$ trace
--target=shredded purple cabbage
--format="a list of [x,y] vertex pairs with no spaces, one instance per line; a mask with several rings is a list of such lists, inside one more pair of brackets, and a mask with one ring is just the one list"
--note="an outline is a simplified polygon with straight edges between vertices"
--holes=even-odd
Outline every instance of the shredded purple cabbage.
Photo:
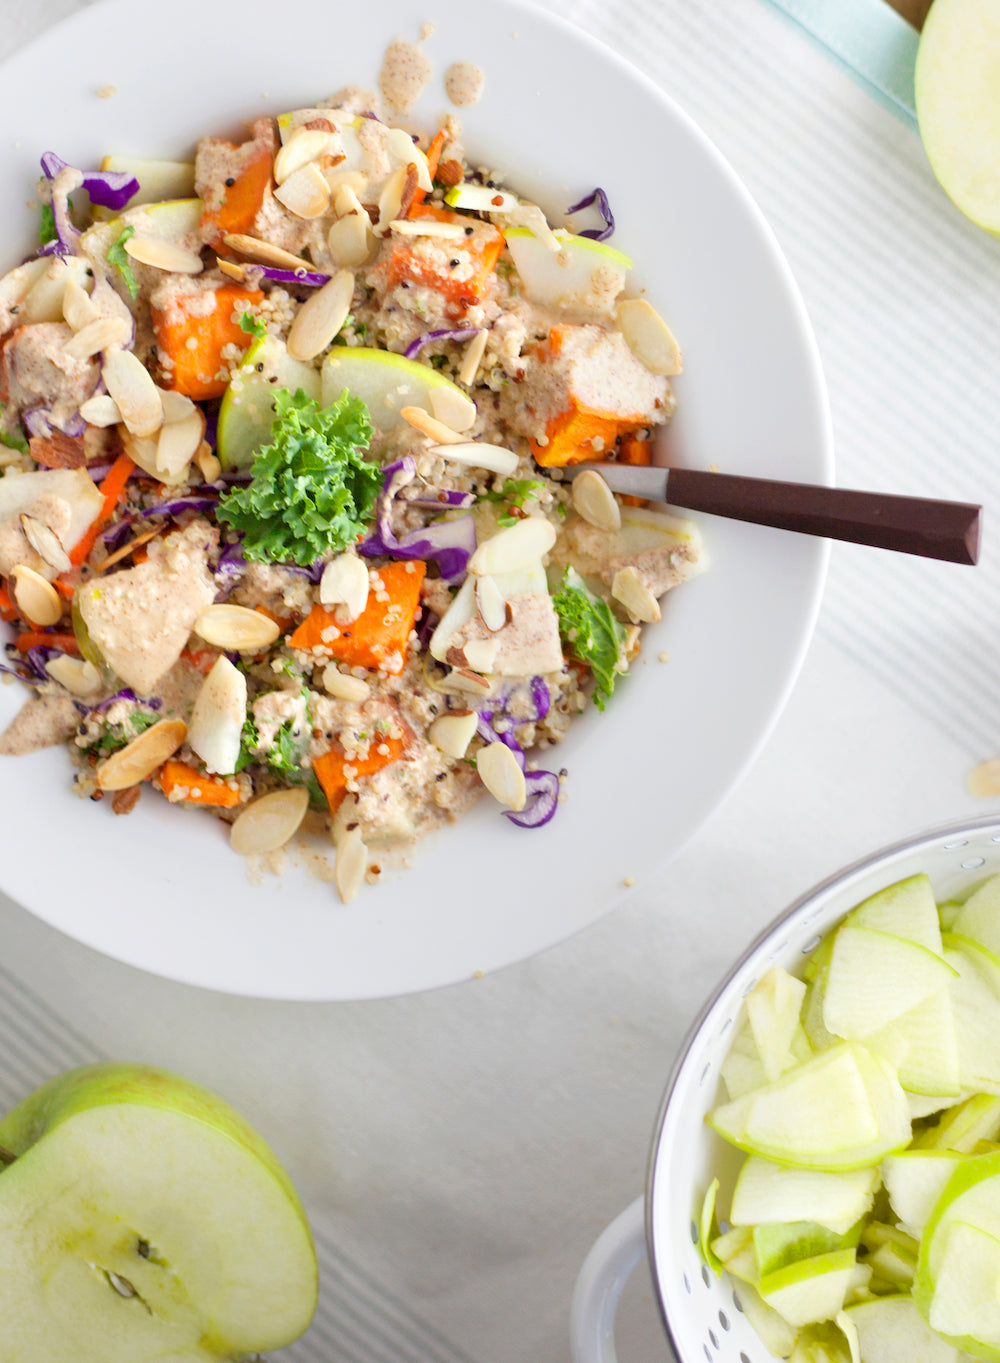
[[248,284],[253,277],[267,279],[274,282],[305,285],[312,287],[319,287],[329,282],[331,275],[317,271],[293,270],[254,264],[246,267],[244,271]]
[[438,510],[449,509],[466,509],[475,503],[476,499],[475,494],[456,491],[435,491],[428,489],[426,495],[409,498],[409,504]]
[[154,710],[159,710],[163,702],[157,698],[139,698],[132,689],[127,687],[121,689],[92,708],[94,713],[102,713],[112,706],[116,701],[123,700],[131,701]]
[[530,688],[532,699],[536,707],[535,721],[539,721],[545,718],[549,712],[551,704],[551,696],[548,686],[540,676],[533,676],[530,682]]
[[[477,712],[477,732],[485,743],[500,741],[512,752],[525,775],[527,798],[525,806],[521,811],[504,810],[504,816],[519,827],[534,828],[547,824],[554,816],[558,802],[559,778],[555,773],[548,771],[527,771],[524,753],[513,733],[514,722],[502,729],[495,727],[495,711],[485,709]],[[547,702],[548,690],[541,678],[532,678],[533,683],[538,682],[544,688]],[[531,690],[535,696],[534,684]]]
[[[83,186],[93,203],[116,211],[124,208],[141,187],[137,179],[125,172],[83,171]],[[41,168],[48,179],[53,179],[69,164],[53,152],[45,152],[41,159]]]
[[443,521],[410,532],[401,539],[397,538],[391,527],[392,503],[398,491],[411,482],[417,473],[414,459],[407,456],[385,467],[383,487],[376,503],[376,525],[372,534],[358,546],[358,552],[367,557],[384,556],[399,559],[428,559],[436,561],[443,581],[452,581],[466,574],[469,560],[477,545],[474,520],[471,516],[452,521]]
[[439,340],[447,340],[462,341],[470,339],[477,334],[478,328],[459,328],[455,329],[443,329],[429,331],[416,338],[404,351],[404,358],[412,359],[427,345]]
[[210,511],[216,509],[218,498],[218,494],[206,496],[203,489],[200,494],[180,498],[160,503],[144,509],[140,514],[144,516],[172,516],[181,514],[187,511]]
[[49,674],[46,665],[49,660],[62,650],[37,645],[27,650],[24,656],[25,662],[31,673],[38,681],[50,681]]
[[599,241],[603,241],[611,237],[615,229],[615,220],[605,191],[598,187],[588,196],[566,210],[568,216],[589,207],[596,206],[604,221],[604,228],[595,228],[582,230],[577,235]]

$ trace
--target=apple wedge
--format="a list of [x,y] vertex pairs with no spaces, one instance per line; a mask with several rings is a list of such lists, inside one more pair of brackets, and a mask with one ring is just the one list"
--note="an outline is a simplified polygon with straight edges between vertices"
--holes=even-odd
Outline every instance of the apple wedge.
[[857,1332],[860,1355],[865,1363],[899,1363],[902,1359],[914,1363],[962,1363],[961,1355],[954,1347],[933,1333],[908,1295],[884,1297],[847,1307],[844,1313]]
[[956,1152],[943,1150],[919,1151],[911,1149],[887,1156],[882,1165],[882,1177],[892,1208],[899,1220],[912,1235],[919,1237],[940,1196],[958,1164],[966,1157]]
[[796,1065],[801,1057],[795,1057],[792,1048],[793,1041],[800,1029],[799,1017],[806,986],[783,969],[774,966],[757,984],[746,999],[747,1017],[766,1078],[770,1082]]
[[950,931],[979,943],[996,957],[1000,957],[1000,876],[995,876],[986,881],[964,902],[954,916]]
[[861,903],[844,920],[854,926],[867,928],[910,940],[940,955],[942,947],[938,911],[931,883],[926,874],[918,874],[888,886]]
[[217,454],[225,470],[250,466],[256,450],[268,443],[274,419],[274,391],[285,388],[293,393],[300,388],[311,398],[319,400],[321,388],[319,370],[290,356],[281,339],[266,335],[254,341],[245,353],[235,381],[230,382],[220,404],[217,431]]
[[552,251],[539,237],[526,228],[505,228],[506,245],[520,277],[523,293],[530,301],[544,306],[577,307],[587,310],[610,311],[632,265],[631,259],[623,253],[605,244],[560,230],[553,233],[560,243],[559,252]]
[[752,1240],[761,1280],[794,1263],[847,1249],[855,1250],[859,1242],[862,1228],[859,1223],[843,1234],[834,1233],[814,1222],[801,1221],[781,1224],[771,1223],[753,1226]]
[[913,1142],[913,1148],[919,1150],[948,1150],[969,1155],[982,1140],[994,1140],[1000,1132],[1000,1097],[986,1094],[976,1094],[945,1112],[937,1124],[921,1132]]
[[812,1222],[835,1234],[845,1234],[870,1210],[879,1175],[877,1167],[836,1173],[787,1167],[752,1154],[745,1161],[734,1188],[729,1219],[734,1226],[757,1226],[770,1223]]
[[[139,188],[126,207],[131,208],[150,203],[191,198],[195,192],[195,168],[193,163],[125,156],[108,155],[102,159],[100,170],[130,175],[139,181]],[[107,220],[115,216],[114,211],[94,205],[93,212],[95,219]]]
[[344,389],[365,402],[374,427],[385,435],[402,423],[401,408],[416,405],[431,413],[431,393],[435,390],[453,390],[457,399],[467,403],[465,396],[454,383],[430,367],[392,352],[360,347],[333,346],[326,354],[322,368],[322,404],[329,407],[339,399]]
[[795,1328],[832,1319],[841,1311],[855,1272],[855,1253],[853,1249],[844,1249],[793,1262],[761,1278],[759,1289],[763,1301]]
[[962,1091],[958,1040],[950,989],[946,987],[938,990],[908,1012],[903,1014],[881,1030],[866,1037],[865,1046],[886,1059],[897,1069],[902,1086],[909,1092],[955,1099]]
[[957,972],[938,955],[914,942],[883,932],[846,923],[837,932],[825,979],[823,1017],[824,1026],[833,1034],[848,1039],[860,1040],[884,1028],[946,986]]
[[240,1116],[214,1095],[176,1076],[144,1066],[101,1064],[68,1073],[39,1089],[0,1124],[0,1146],[15,1159],[0,1173],[0,1231],[6,1268],[0,1278],[0,1310],[4,1359],[85,1363],[207,1363],[243,1353],[282,1347],[304,1332],[316,1307],[316,1259],[306,1218],[290,1180],[267,1145]]

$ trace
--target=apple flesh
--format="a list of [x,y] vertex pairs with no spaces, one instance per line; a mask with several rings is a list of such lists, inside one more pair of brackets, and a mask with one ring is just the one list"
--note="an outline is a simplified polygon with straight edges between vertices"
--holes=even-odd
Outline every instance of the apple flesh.
[[432,368],[397,353],[362,347],[335,346],[328,351],[322,364],[322,405],[327,408],[339,400],[344,390],[363,401],[368,409],[373,427],[385,435],[402,423],[401,409],[408,406],[421,407],[430,414],[430,393],[436,389],[452,389],[459,400],[467,401],[461,389]]
[[254,341],[244,355],[240,368],[238,385],[229,384],[220,404],[217,429],[217,453],[224,469],[249,467],[257,449],[269,442],[274,420],[274,394],[276,389],[286,389],[293,393],[301,388],[310,399],[318,400],[320,396],[320,374],[314,367],[290,356],[281,339],[266,335]]
[[0,1240],[5,1268],[0,1278],[0,1311],[4,1359],[80,1363],[204,1363],[289,1344],[307,1328],[317,1303],[317,1267],[308,1223],[293,1186],[272,1151],[243,1118],[211,1093],[172,1074],[140,1065],[99,1064],[65,1074],[39,1089],[0,1123],[0,1146],[13,1160],[0,1174]]

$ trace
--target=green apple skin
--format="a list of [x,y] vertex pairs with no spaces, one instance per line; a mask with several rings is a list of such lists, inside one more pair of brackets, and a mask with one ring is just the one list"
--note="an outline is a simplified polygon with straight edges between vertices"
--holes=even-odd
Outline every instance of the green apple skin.
[[[18,1267],[27,1262],[27,1285],[41,1284],[64,1318],[51,1338],[64,1345],[63,1329],[77,1341],[72,1363],[137,1363],[168,1358],[174,1363],[199,1363],[286,1345],[305,1331],[315,1310],[319,1282],[315,1253],[306,1215],[292,1182],[271,1148],[246,1120],[220,1098],[191,1081],[148,1065],[102,1062],[71,1071],[46,1083],[0,1121],[0,1142],[6,1167],[0,1168],[0,1236]],[[64,1363],[53,1351],[46,1323],[36,1347],[33,1332],[37,1317],[9,1286],[16,1274],[8,1270],[0,1281],[4,1340],[16,1337],[22,1350],[0,1355],[4,1363],[36,1363],[39,1347],[49,1363]],[[271,1218],[268,1230],[250,1221],[242,1229],[241,1251],[259,1271],[260,1283],[231,1280],[231,1264],[211,1237],[226,1205]],[[134,1163],[137,1191],[130,1211],[111,1211],[104,1186],[86,1187],[104,1147],[117,1153],[109,1174]],[[131,1303],[95,1284],[104,1270],[132,1280],[149,1309],[136,1315],[144,1331],[153,1317],[165,1336],[131,1345],[136,1316],[121,1318]],[[153,1225],[166,1226],[176,1245],[173,1254],[164,1242],[165,1261],[135,1253],[136,1235],[143,1235],[145,1204],[162,1196],[165,1206],[151,1208]],[[281,1281],[281,1306],[265,1305],[247,1332],[235,1315],[252,1314],[269,1276]],[[185,1270],[210,1280],[209,1298],[224,1298],[221,1327],[199,1297],[203,1283],[184,1281]],[[96,1351],[91,1335],[95,1310],[108,1315]],[[204,1150],[205,1187],[197,1185]],[[220,1187],[232,1169],[233,1187]]]
[[274,421],[273,410],[275,389],[286,389],[293,393],[301,388],[310,399],[320,399],[320,375],[316,368],[290,357],[283,342],[269,334],[254,340],[245,353],[241,362],[239,387],[228,386],[219,407],[217,431],[217,454],[224,469],[249,468],[258,449],[269,442]]
[[322,406],[327,407],[339,400],[344,390],[364,401],[375,429],[387,435],[404,421],[399,411],[406,406],[418,406],[430,411],[430,394],[433,389],[451,388],[461,397],[466,396],[452,381],[429,366],[400,354],[367,347],[334,346],[327,351],[322,364]]

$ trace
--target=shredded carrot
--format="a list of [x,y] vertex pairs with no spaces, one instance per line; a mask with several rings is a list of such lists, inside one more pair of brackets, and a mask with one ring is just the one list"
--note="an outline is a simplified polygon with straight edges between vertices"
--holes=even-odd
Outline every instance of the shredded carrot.
[[6,588],[0,583],[0,619],[7,621],[12,621],[18,618],[18,613]]
[[[153,325],[159,349],[170,359],[169,382],[172,389],[198,401],[222,396],[227,388],[223,351],[230,345],[244,352],[254,339],[240,327],[240,315],[262,301],[264,293],[230,282],[216,289],[213,294],[180,295],[162,309],[152,308]],[[212,300],[212,310],[207,313],[201,312],[207,298]]]
[[181,658],[198,671],[206,675],[212,668],[221,656],[219,650],[185,648],[181,654]]
[[[128,480],[136,466],[128,456],[122,453],[115,460],[100,487],[103,498],[102,506],[96,518],[69,555],[71,562],[74,566],[80,566],[88,557],[94,545],[98,533],[111,519],[118,504],[123,496]],[[64,590],[57,582],[57,590]]]
[[177,801],[217,807],[233,807],[243,802],[238,790],[232,789],[224,778],[201,773],[195,768],[179,760],[172,759],[165,762],[160,768],[155,779],[164,795]]
[[[431,180],[433,181],[439,163],[440,157],[446,138],[446,131],[441,128],[432,140],[426,154],[427,165]],[[418,187],[413,197],[407,217],[415,216],[413,210],[424,202],[426,191]]]
[[74,635],[70,633],[50,633],[39,631],[25,631],[18,635],[15,641],[15,648],[23,654],[33,647],[47,647],[56,649],[79,656],[80,652],[79,645]]
[[[405,752],[403,739],[386,737],[379,743],[373,743],[366,756],[349,759],[338,744],[313,760],[313,770],[322,787],[331,811],[335,812],[346,792],[348,780],[371,775],[393,762],[400,760]],[[378,747],[387,747],[387,753],[379,753]],[[345,765],[350,768],[351,775],[345,774]]]
[[336,623],[334,611],[317,604],[289,638],[289,644],[295,650],[328,650],[328,655],[337,661],[397,675],[403,671],[410,632],[413,628],[419,606],[420,589],[426,570],[424,561],[390,563],[375,570],[388,601],[378,601],[379,589],[373,581],[365,610],[351,625],[340,626]]

